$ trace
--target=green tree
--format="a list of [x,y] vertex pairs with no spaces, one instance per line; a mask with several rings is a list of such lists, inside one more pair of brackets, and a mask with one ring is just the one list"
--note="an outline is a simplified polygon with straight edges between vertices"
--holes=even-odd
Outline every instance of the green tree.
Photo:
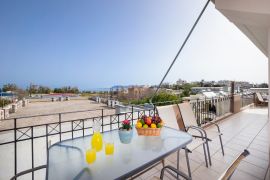
[[61,88],[54,88],[53,92],[56,93],[71,93],[78,94],[79,93],[79,89],[77,87],[65,86]]
[[44,86],[39,86],[38,89],[38,93],[43,94],[49,94],[51,91],[52,90],[48,87]]
[[3,88],[2,89],[4,92],[9,91],[16,91],[18,88],[16,84],[12,83],[10,83],[3,85]]
[[268,88],[268,84],[266,83],[261,83],[263,84],[259,84],[258,87],[261,88]]
[[[176,101],[180,101],[180,98],[176,95],[170,94],[165,92],[161,92],[157,94],[157,95],[153,97],[152,102],[153,104],[162,105],[171,104],[171,103]],[[134,104],[140,104],[149,103],[151,97],[146,97],[148,98],[145,98],[137,100],[133,100],[129,103]]]

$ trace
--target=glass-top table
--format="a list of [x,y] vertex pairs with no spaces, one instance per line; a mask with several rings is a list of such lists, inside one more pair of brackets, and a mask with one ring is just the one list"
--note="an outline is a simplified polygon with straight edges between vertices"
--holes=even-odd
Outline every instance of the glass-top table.
[[138,136],[135,127],[133,131],[133,138],[131,144],[123,144],[119,141],[118,130],[111,131],[102,133],[104,141],[113,139],[114,143],[114,155],[105,155],[104,144],[102,150],[96,154],[96,161],[91,164],[87,164],[85,156],[85,151],[91,147],[91,136],[87,136],[73,139],[74,140],[66,140],[52,145],[49,149],[47,173],[46,179],[51,180],[88,179],[100,180],[115,179],[124,179],[130,177],[135,174],[140,172],[146,168],[158,162],[170,154],[184,147],[192,141],[192,137],[188,134],[184,132],[166,127],[163,127],[160,136]]

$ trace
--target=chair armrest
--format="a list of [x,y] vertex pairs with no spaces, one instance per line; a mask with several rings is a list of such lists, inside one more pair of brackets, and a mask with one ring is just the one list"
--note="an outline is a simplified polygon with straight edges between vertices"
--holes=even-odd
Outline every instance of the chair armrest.
[[185,179],[187,180],[191,180],[191,178],[184,173],[169,165],[167,166],[165,166],[161,171],[160,179],[163,180],[164,173],[165,169],[166,171],[167,169],[172,171],[178,175],[179,175]]
[[219,133],[220,133],[220,128],[218,124],[209,120],[204,120],[207,122],[216,126]]
[[201,134],[201,138],[208,139],[207,137],[207,133],[206,132],[203,128],[196,126],[188,126],[186,127],[188,132],[189,129],[193,129],[196,130]]

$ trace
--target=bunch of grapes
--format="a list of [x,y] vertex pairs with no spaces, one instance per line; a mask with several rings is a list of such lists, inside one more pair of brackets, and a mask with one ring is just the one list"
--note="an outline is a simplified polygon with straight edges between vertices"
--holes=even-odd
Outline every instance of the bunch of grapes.
[[147,118],[146,114],[145,116],[144,114],[141,119],[145,121]]
[[161,123],[161,118],[158,116],[153,116],[152,118],[152,122],[156,124]]

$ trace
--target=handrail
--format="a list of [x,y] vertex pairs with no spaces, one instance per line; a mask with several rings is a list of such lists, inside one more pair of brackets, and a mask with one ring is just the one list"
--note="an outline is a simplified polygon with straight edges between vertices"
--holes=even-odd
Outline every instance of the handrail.
[[23,171],[13,176],[10,180],[16,180],[17,177],[18,179],[18,177],[32,172],[42,169],[47,168],[47,165],[44,165],[40,166],[30,169]]
[[16,117],[4,119],[2,120],[13,120],[14,118],[18,119],[29,118],[35,117],[48,116],[63,114],[77,113],[82,112],[90,112],[92,111],[105,110],[102,108],[98,109],[92,109],[88,110],[74,111],[61,112],[48,114],[42,114],[38,115],[37,113],[37,115],[27,116]]

